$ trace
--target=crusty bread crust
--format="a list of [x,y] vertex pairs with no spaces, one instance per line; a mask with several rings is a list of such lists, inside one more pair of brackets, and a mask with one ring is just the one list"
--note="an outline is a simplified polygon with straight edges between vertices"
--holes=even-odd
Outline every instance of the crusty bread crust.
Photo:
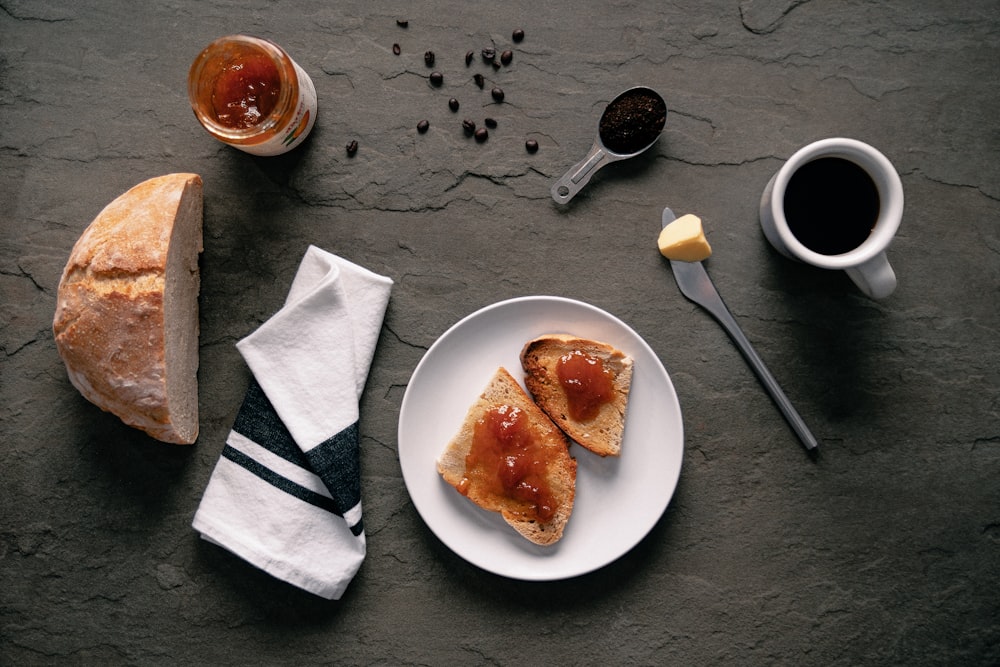
[[65,364],[72,384],[91,402],[163,442],[191,445],[198,435],[198,406],[197,402],[199,254],[202,250],[202,180],[197,174],[181,173],[158,177],[140,183],[109,204],[84,231],[71,252],[59,284],[53,327],[57,349]]
[[[633,359],[609,344],[565,334],[547,334],[526,343],[521,352],[521,360],[525,375],[525,383],[535,402],[571,439],[587,449],[602,456],[616,456],[620,455],[633,368]],[[567,396],[559,381],[556,368],[560,357],[578,350],[601,360],[605,369],[610,370],[613,378],[614,399],[603,405],[595,418],[586,422],[578,422],[571,418]]]
[[492,498],[480,496],[471,488],[466,496],[474,503],[487,510],[500,513],[504,520],[525,538],[538,545],[552,545],[561,538],[574,506],[577,463],[569,454],[569,444],[564,435],[533,402],[505,368],[500,367],[491,379],[484,391],[470,408],[458,433],[448,444],[437,461],[438,471],[447,483],[458,489],[466,475],[466,458],[472,446],[475,424],[490,409],[504,405],[520,408],[529,418],[531,429],[537,443],[544,447],[548,462],[547,479],[557,504],[554,515],[546,522],[526,518],[507,505]]

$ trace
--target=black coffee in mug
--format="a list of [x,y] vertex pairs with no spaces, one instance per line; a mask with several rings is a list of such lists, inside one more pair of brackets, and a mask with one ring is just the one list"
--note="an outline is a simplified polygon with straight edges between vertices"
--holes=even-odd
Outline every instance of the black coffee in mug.
[[880,198],[876,184],[864,169],[850,160],[837,157],[822,157],[804,164],[789,178],[784,197],[784,214],[790,230],[797,240],[812,251],[825,255],[835,255],[850,252],[862,244],[871,233],[880,211]]

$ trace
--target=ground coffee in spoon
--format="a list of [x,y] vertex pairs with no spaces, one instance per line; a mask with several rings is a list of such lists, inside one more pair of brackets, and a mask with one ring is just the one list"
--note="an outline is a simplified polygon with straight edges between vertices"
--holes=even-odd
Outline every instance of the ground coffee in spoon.
[[653,142],[662,130],[665,124],[667,110],[663,99],[648,89],[639,88],[627,91],[613,101],[606,109],[599,122],[599,134],[602,142],[606,148],[615,153],[625,155],[638,152]]

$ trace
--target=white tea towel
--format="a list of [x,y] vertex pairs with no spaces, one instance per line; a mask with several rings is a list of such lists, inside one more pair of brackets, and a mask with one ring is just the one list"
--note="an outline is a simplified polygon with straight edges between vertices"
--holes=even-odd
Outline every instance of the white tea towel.
[[192,523],[206,540],[212,541],[276,577],[324,598],[339,599],[362,563],[366,550],[361,506],[358,427],[359,401],[368,375],[393,281],[311,245],[302,261],[282,309],[236,345],[254,376]]

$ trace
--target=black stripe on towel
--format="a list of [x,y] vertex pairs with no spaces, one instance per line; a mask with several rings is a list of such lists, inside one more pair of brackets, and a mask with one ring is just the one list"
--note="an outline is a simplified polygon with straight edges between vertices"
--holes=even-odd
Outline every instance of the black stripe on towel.
[[309,466],[322,480],[333,497],[341,515],[361,502],[360,483],[359,423],[356,422],[305,453]]
[[256,379],[251,376],[249,385],[233,426],[233,430],[282,458],[302,468],[309,469],[309,465],[301,449],[295,442]]
[[[360,502],[360,444],[358,424],[354,423],[305,454],[294,440],[256,379],[251,376],[248,389],[233,426],[234,431],[297,466],[315,473],[325,484],[333,499],[311,491],[275,473],[248,456],[226,445],[223,455],[274,486],[341,517]],[[356,537],[363,532],[363,520],[359,519],[357,523],[348,527]],[[233,457],[230,453],[239,455],[240,461]],[[305,497],[299,493],[312,495]]]
[[242,452],[227,444],[223,447],[222,456],[245,469],[276,488],[316,507],[337,515],[342,516],[332,499],[302,486],[276,473]]

